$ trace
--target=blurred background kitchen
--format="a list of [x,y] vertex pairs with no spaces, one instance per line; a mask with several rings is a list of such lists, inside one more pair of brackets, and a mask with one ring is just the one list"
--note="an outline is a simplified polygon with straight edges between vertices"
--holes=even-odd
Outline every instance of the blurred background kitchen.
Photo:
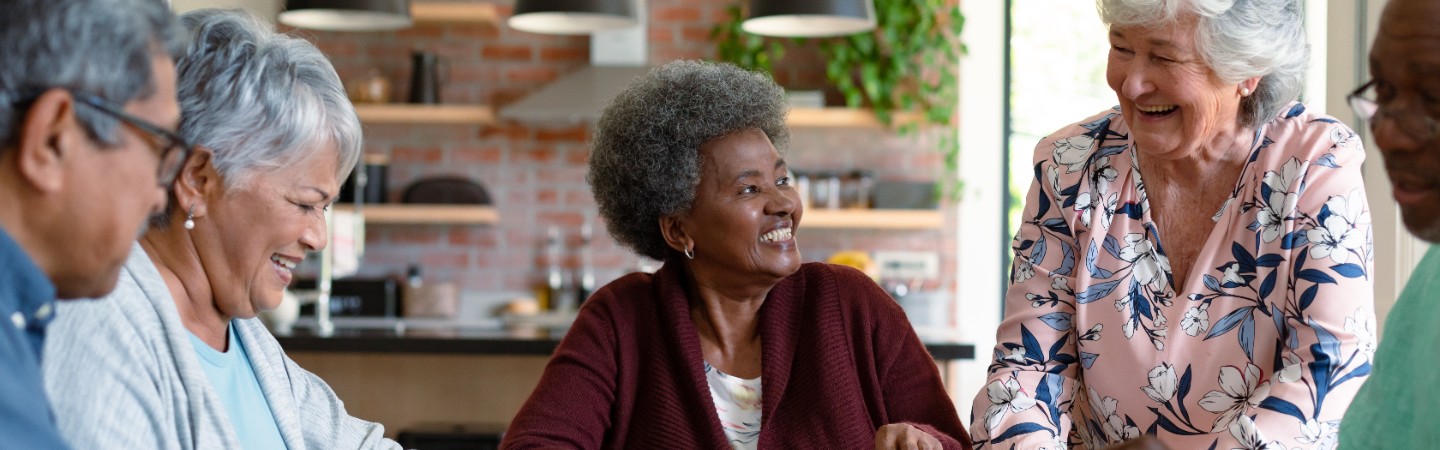
[[[550,353],[585,294],[625,273],[659,267],[618,247],[606,233],[584,179],[590,129],[603,103],[644,68],[677,59],[720,59],[765,65],[792,96],[790,165],[808,202],[796,235],[806,258],[863,267],[900,302],[940,365],[963,419],[984,377],[1008,271],[1009,238],[1030,176],[1030,155],[1040,136],[1116,102],[1103,77],[1107,41],[1091,2],[1072,0],[873,0],[881,39],[925,35],[937,54],[964,55],[926,69],[924,56],[915,59],[913,74],[885,87],[900,90],[932,85],[915,104],[847,106],[847,91],[863,91],[871,76],[864,67],[880,57],[834,50],[836,39],[754,38],[739,29],[741,0],[629,0],[629,19],[610,31],[565,35],[518,30],[527,23],[511,20],[524,0],[456,1],[396,0],[410,17],[370,26],[351,17],[326,26],[324,15],[275,20],[287,7],[285,0],[171,0],[177,12],[204,7],[243,7],[315,42],[339,70],[366,128],[366,159],[353,178],[365,177],[364,189],[348,189],[332,227],[331,266],[307,261],[310,282],[296,284],[297,301],[271,315],[289,355],[332,385],[354,415],[385,424],[388,433],[417,441],[468,435],[477,440],[506,424],[533,388]],[[1314,63],[1305,102],[1351,123],[1343,95],[1364,78],[1365,30],[1378,16],[1381,1],[1307,0]],[[1383,176],[1371,191],[1377,246],[1398,257],[1377,261],[1379,312],[1382,318],[1422,250],[1401,233]],[[332,274],[329,320],[316,319],[313,290]],[[827,72],[827,60],[845,57],[856,88],[840,87]],[[310,7],[359,5],[360,1],[289,0],[291,13]],[[929,11],[924,26],[915,26],[913,10]],[[335,23],[364,30],[324,31]],[[965,18],[960,29],[951,10]]]

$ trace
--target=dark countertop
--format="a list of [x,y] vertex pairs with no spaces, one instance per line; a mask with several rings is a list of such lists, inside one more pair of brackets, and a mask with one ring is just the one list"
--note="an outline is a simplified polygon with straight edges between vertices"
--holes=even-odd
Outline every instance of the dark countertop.
[[[482,355],[524,355],[547,356],[553,353],[563,335],[563,329],[538,328],[514,330],[494,328],[429,328],[423,329],[367,328],[351,328],[337,327],[331,336],[319,336],[312,328],[297,327],[289,332],[276,332],[275,336],[286,351],[314,352],[467,354]],[[971,343],[928,341],[924,344],[934,359],[943,361],[973,359],[976,351]]]

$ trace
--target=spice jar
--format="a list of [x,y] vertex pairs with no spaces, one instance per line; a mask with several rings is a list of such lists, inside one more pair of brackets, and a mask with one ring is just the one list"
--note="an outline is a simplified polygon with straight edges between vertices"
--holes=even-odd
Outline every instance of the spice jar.
[[840,200],[841,178],[838,172],[830,171],[824,171],[816,173],[810,181],[811,201],[816,208],[839,209],[841,204]]
[[849,208],[867,209],[871,207],[870,195],[873,184],[873,172],[866,170],[853,170],[841,181],[840,198],[842,207]]

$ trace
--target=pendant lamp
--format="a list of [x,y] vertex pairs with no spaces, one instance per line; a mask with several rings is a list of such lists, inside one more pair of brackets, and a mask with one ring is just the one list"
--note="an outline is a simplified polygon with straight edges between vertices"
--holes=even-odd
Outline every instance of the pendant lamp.
[[631,27],[639,24],[634,15],[631,0],[517,0],[513,15],[506,21],[510,27],[518,30],[535,33],[571,35],[585,34]]
[[874,7],[871,0],[749,0],[749,17],[742,24],[742,29],[752,34],[781,37],[826,37],[848,35],[872,30],[876,27]]
[[408,0],[286,0],[285,10],[279,13],[278,22],[295,27],[331,31],[386,31],[410,27],[413,23],[411,18]]

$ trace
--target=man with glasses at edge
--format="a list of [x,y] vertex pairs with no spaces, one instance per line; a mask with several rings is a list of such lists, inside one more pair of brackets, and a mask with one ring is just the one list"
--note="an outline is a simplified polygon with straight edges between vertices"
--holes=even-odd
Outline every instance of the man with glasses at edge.
[[173,57],[182,50],[181,35],[166,2],[159,0],[5,0],[0,3],[0,101],[0,436],[4,448],[47,449],[68,447],[57,432],[42,381],[39,358],[56,299],[99,297],[115,288],[119,272],[149,216],[164,209],[167,188],[190,149],[171,132],[179,122]]
[[[1384,10],[1370,55],[1371,80],[1351,94],[1349,102],[1359,118],[1369,124],[1382,157],[1406,227],[1418,237],[1433,244],[1440,244],[1440,141],[1437,137],[1436,115],[1440,115],[1440,0],[1390,0]],[[1440,428],[1436,419],[1440,400],[1440,360],[1433,351],[1440,342],[1440,252],[1440,246],[1432,246],[1413,273],[1388,316],[1384,336],[1374,358],[1374,372],[1348,409],[1339,433],[1341,449],[1388,448],[1434,448],[1440,440]]]

